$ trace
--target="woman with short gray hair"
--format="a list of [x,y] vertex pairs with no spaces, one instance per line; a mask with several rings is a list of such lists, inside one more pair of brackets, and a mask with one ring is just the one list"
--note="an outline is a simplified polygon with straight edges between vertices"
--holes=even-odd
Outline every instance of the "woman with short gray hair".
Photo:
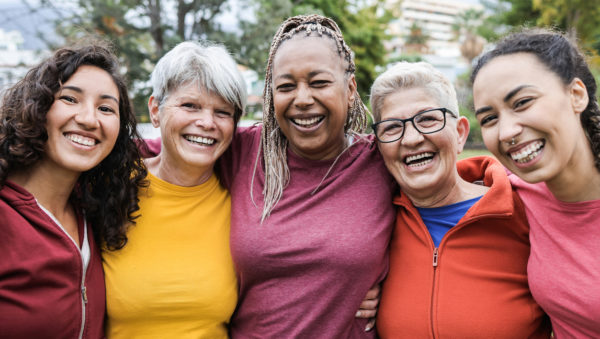
[[434,338],[438,337],[477,338],[548,338],[550,334],[547,318],[531,296],[527,283],[527,260],[529,253],[528,226],[522,202],[513,190],[502,165],[491,157],[476,157],[457,162],[457,156],[462,150],[469,132],[468,119],[459,116],[455,91],[450,81],[428,63],[402,63],[396,65],[378,77],[372,87],[371,96],[375,118],[373,128],[386,165],[403,191],[393,199],[397,209],[396,226],[391,240],[389,273],[383,286],[378,318],[378,332],[382,338]]
[[159,61],[151,77],[153,92],[148,104],[152,124],[161,130],[161,151],[156,157],[143,160],[148,169],[149,188],[139,193],[140,209],[137,225],[128,228],[126,245],[118,251],[105,251],[103,258],[106,282],[107,304],[107,338],[127,338],[145,336],[164,336],[178,338],[228,338],[228,322],[237,302],[237,282],[229,246],[231,202],[230,196],[215,174],[216,162],[229,146],[246,103],[246,87],[234,61],[222,46],[207,43],[185,42],[176,46]]

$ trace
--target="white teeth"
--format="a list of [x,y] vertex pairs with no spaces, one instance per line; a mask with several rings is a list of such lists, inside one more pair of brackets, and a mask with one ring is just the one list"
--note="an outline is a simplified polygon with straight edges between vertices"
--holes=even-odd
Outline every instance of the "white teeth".
[[185,136],[186,139],[193,142],[207,145],[211,145],[215,143],[215,139],[197,136],[193,136],[187,135],[189,136]]
[[314,124],[322,120],[322,117],[312,117],[314,118],[298,119],[292,119],[293,122],[299,125],[304,126],[309,126]]
[[524,148],[516,152],[510,153],[511,158],[515,161],[519,163],[525,163],[535,158],[540,152],[544,145],[543,141],[537,141],[530,144]]
[[[408,156],[405,160],[405,163],[409,164],[412,162],[417,161],[423,158],[429,157],[433,157],[434,154],[430,152],[425,152],[427,153],[423,153],[415,155]],[[428,159],[419,164],[425,164],[429,163],[432,159]]]
[[92,146],[96,143],[94,139],[75,134],[65,134],[66,138],[67,138],[73,142],[86,146]]

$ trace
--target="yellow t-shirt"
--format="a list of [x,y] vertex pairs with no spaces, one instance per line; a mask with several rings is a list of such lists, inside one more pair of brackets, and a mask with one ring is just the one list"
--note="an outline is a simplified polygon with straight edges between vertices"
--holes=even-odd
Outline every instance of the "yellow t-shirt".
[[237,301],[237,283],[229,245],[231,201],[228,191],[222,187],[214,174],[207,182],[195,187],[184,187],[173,185],[149,174],[150,187],[140,193],[140,215],[135,226],[130,227],[127,234],[128,242],[121,250],[103,252],[103,261],[106,284],[107,310],[106,334],[108,338],[227,338],[227,326]]

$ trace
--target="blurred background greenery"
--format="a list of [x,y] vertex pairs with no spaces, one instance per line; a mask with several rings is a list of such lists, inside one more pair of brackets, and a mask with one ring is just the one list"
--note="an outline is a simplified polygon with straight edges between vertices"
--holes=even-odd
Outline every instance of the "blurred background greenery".
[[[262,111],[262,92],[265,64],[272,37],[280,23],[287,17],[298,14],[319,13],[335,19],[355,54],[358,88],[366,103],[370,86],[375,77],[395,62],[403,60],[414,61],[425,60],[442,69],[454,81],[459,98],[461,113],[469,118],[471,125],[468,149],[482,149],[479,127],[472,113],[472,97],[469,76],[472,63],[483,50],[490,48],[500,36],[524,26],[550,27],[563,31],[578,42],[587,54],[595,75],[600,77],[600,0],[327,0],[4,0],[4,8],[0,3],[0,29],[6,30],[7,24],[23,21],[22,27],[35,32],[35,37],[43,42],[41,49],[50,50],[59,45],[73,41],[85,35],[96,34],[110,39],[114,43],[126,70],[139,122],[148,122],[146,103],[151,91],[148,85],[149,75],[158,59],[178,42],[193,39],[207,39],[224,43],[235,57],[246,77],[251,96],[247,119],[259,119]],[[31,17],[43,15],[49,25],[31,24]],[[0,33],[0,59],[4,50]],[[0,66],[0,88],[2,84],[2,70]],[[19,7],[19,12],[10,9]]]

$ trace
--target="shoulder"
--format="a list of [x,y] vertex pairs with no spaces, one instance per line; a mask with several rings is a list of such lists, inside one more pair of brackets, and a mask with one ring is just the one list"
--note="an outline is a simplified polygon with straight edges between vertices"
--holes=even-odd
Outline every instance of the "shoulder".
[[545,199],[550,193],[547,188],[544,182],[536,183],[529,183],[525,181],[510,171],[506,170],[507,174],[512,186],[519,194],[524,200],[532,200]]

